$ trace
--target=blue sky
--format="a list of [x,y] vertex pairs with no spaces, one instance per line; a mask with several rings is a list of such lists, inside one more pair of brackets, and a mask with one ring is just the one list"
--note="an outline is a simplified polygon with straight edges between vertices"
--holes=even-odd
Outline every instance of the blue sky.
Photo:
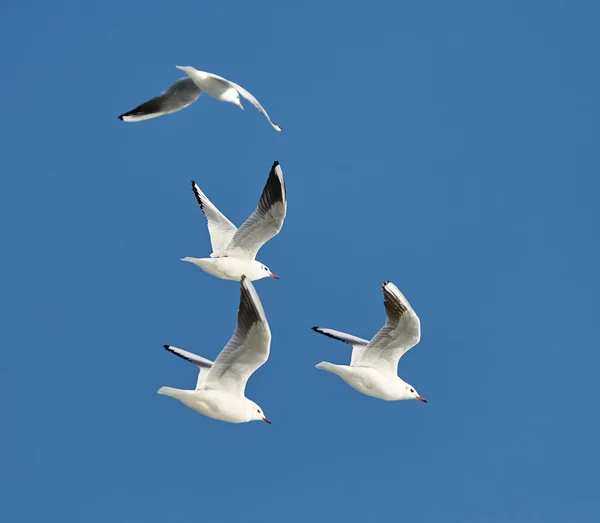
[[[363,2],[150,2],[5,2],[0,9],[0,39],[3,67],[1,232],[4,247],[0,311],[6,336],[0,367],[0,516],[12,522],[198,521],[293,522],[315,521],[590,522],[600,519],[597,495],[599,421],[597,399],[599,290],[598,191],[600,5],[592,0]],[[234,329],[239,286],[213,278],[179,259],[211,252],[205,223],[189,185],[194,178],[228,218],[239,225],[254,209],[273,160],[281,161],[290,201],[283,231],[260,251],[260,258],[282,279],[256,282],[273,332],[271,359],[250,380],[247,392],[274,422],[231,425],[204,418],[156,391],[160,386],[193,387],[196,369],[161,348],[167,342],[214,359]],[[399,373],[430,402],[383,402],[356,393],[335,376],[313,369],[318,361],[349,362],[348,348],[311,332],[315,323],[370,338],[384,321],[380,283],[389,279],[398,284],[422,319],[422,342],[402,359]],[[181,77],[177,64],[211,71],[236,81],[256,95],[284,131],[278,134],[246,103],[246,112],[204,97],[183,112],[152,121],[126,125],[116,118]]]

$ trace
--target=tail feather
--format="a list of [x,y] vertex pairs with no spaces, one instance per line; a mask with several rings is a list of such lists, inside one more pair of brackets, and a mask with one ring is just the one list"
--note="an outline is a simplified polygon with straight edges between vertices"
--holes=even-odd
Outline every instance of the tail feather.
[[335,365],[331,363],[323,361],[316,365],[315,367],[319,369],[331,372],[337,374],[337,365]]
[[157,392],[158,394],[165,395],[172,397],[176,397],[177,393],[180,390],[170,387],[162,386]]

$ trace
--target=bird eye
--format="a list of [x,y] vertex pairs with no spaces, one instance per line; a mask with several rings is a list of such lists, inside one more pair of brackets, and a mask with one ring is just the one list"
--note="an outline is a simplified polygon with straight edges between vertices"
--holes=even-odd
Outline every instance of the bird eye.
[[260,409],[257,409],[257,412],[260,413]]
[[411,388],[410,391],[412,393],[414,393],[414,389]]

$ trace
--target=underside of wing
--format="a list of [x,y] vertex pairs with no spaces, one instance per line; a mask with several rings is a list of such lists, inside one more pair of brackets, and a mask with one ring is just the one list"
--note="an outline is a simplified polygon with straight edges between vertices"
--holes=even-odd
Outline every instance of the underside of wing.
[[364,348],[368,345],[369,341],[352,335],[331,329],[314,326],[312,330],[326,336],[343,342],[352,346],[353,350],[352,351],[351,361],[350,365],[353,366],[361,357],[364,351]]
[[273,128],[277,131],[281,131],[282,129],[279,125],[273,122],[267,112],[259,102],[252,94],[242,87],[234,82],[230,82],[240,95],[250,102],[255,108],[265,116]]
[[192,187],[197,201],[202,211],[207,219],[210,238],[213,251],[211,257],[219,257],[224,250],[231,241],[237,229],[234,224],[229,221],[212,203],[200,189],[196,182],[192,181]]
[[237,325],[232,337],[215,361],[204,382],[203,386],[208,389],[224,390],[230,393],[243,396],[247,381],[252,374],[267,361],[270,352],[271,332],[262,305],[254,287],[244,275],[240,283],[240,304]]
[[209,369],[214,363],[210,360],[205,358],[171,345],[164,345],[164,348],[168,351],[198,366],[199,367]]
[[155,118],[167,114],[175,112],[191,104],[199,97],[202,92],[190,78],[184,78],[177,81],[161,94],[147,101],[130,111],[119,116],[119,119],[126,122],[133,122],[142,121]]
[[279,162],[275,161],[272,167],[257,208],[241,227],[237,230],[223,254],[224,255],[242,259],[254,260],[259,249],[270,239],[280,231],[284,221],[287,209],[287,202],[285,186],[283,175]]
[[199,369],[196,386],[196,390],[201,389],[209,370],[214,365],[212,361],[174,346],[164,345],[164,348],[168,351],[196,365]]
[[386,322],[383,327],[369,343],[356,365],[378,368],[390,372],[396,373],[398,362],[401,356],[420,341],[420,320],[405,297],[395,285],[388,281],[382,285],[384,296],[384,304],[386,312]]

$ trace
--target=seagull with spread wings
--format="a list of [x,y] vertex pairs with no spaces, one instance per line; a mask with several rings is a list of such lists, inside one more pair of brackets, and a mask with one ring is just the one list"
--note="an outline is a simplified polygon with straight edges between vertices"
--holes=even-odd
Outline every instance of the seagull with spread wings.
[[403,355],[420,341],[420,320],[405,297],[393,283],[387,281],[382,284],[386,314],[386,323],[371,341],[327,328],[313,327],[314,331],[353,346],[350,365],[338,365],[327,362],[321,362],[316,367],[336,374],[352,387],[361,393],[385,400],[397,400],[416,399],[426,403],[426,399],[419,395],[415,388],[397,376],[398,362]]
[[273,128],[277,131],[281,131],[281,127],[272,121],[265,109],[253,95],[241,86],[222,77],[208,72],[200,71],[190,66],[175,66],[189,76],[178,80],[162,93],[118,117],[123,121],[128,122],[137,122],[155,118],[178,111],[190,105],[199,98],[202,92],[218,100],[235,104],[243,111],[244,108],[240,100],[240,95],[247,100],[260,112],[265,116]]
[[278,278],[269,268],[255,259],[259,249],[270,239],[280,231],[287,211],[287,203],[285,185],[281,168],[277,160],[272,167],[257,208],[238,230],[211,202],[193,180],[192,187],[198,203],[207,219],[210,238],[213,250],[210,258],[200,258],[186,257],[182,260],[196,265],[206,272],[222,279],[240,280],[243,274],[251,281],[269,277]]
[[168,345],[163,346],[169,351],[199,366],[199,373],[195,390],[185,390],[162,386],[157,393],[172,397],[199,413],[212,418],[233,423],[242,423],[256,420],[260,420],[271,423],[259,405],[245,397],[245,387],[250,376],[267,361],[270,352],[271,332],[260,300],[254,286],[243,276],[240,283],[241,293],[237,325],[232,337],[214,362],[179,348]]

